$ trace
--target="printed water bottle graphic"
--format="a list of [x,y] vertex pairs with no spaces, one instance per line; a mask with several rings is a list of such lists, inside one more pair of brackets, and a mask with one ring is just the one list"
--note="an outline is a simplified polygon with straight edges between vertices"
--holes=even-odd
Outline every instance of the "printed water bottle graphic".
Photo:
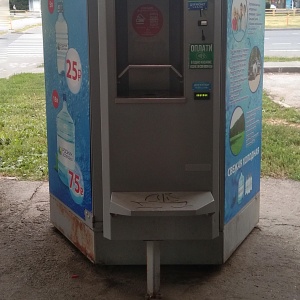
[[245,191],[245,195],[251,194],[249,193],[251,192],[253,187],[252,184],[252,176],[250,173],[248,176],[247,174],[246,182]]
[[63,13],[63,2],[58,2],[58,17],[55,25],[56,37],[57,58],[57,63],[58,73],[61,74],[65,69],[65,60],[66,54],[68,50],[68,27],[65,19]]
[[239,179],[238,188],[238,201],[239,205],[241,203],[244,196],[245,181],[244,176],[241,172],[241,174]]
[[60,112],[58,113],[56,121],[57,125],[57,146],[58,168],[58,174],[63,183],[67,186],[69,186],[69,171],[75,170],[75,126],[73,121],[67,109],[66,95],[63,93],[63,106]]

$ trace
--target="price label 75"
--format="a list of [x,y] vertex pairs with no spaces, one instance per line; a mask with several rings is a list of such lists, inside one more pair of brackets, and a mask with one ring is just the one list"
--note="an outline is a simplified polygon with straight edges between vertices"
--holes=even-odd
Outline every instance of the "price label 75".
[[80,184],[80,176],[72,171],[70,170],[69,169],[70,180],[69,184],[69,188],[75,192],[75,193],[79,195],[83,195],[84,193],[84,191]]

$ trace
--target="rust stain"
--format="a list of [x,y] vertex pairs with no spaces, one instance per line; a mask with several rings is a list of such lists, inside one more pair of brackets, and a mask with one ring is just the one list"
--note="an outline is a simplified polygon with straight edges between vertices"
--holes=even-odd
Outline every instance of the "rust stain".
[[94,262],[95,261],[94,252],[94,244],[93,233],[92,233],[90,228],[89,228],[82,222],[76,218],[75,219],[72,223],[71,240],[78,249],[87,256],[90,260]]
[[93,262],[95,262],[94,243],[94,235],[92,230],[70,211],[60,203],[56,202],[57,207],[64,218],[66,218],[71,225],[71,232],[64,230],[59,226],[56,226],[58,230],[59,230],[79,249],[87,258]]

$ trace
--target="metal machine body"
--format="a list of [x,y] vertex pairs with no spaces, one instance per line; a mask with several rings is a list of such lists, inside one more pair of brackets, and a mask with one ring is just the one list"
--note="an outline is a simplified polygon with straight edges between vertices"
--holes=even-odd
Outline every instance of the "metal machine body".
[[[259,217],[259,193],[261,114],[263,38],[263,5],[257,0],[228,1],[214,0],[88,0],[76,5],[68,0],[64,0],[64,17],[68,25],[68,48],[77,50],[79,61],[73,50],[67,52],[65,73],[56,70],[52,63],[56,52],[49,41],[55,41],[55,35],[51,33],[56,15],[44,2],[43,16],[47,102],[48,132],[49,151],[51,222],[93,262],[109,264],[146,264],[146,246],[154,259],[159,251],[161,264],[220,264],[225,262],[256,225]],[[65,92],[67,96],[68,108],[75,125],[75,167],[68,169],[69,187],[65,184],[54,169],[57,143],[61,143],[61,138],[57,138],[55,120]],[[79,22],[73,26],[71,17],[77,6],[82,15],[82,36],[76,29]],[[56,90],[60,101],[56,108],[55,101]],[[151,286],[159,284],[153,279]],[[81,123],[88,128],[84,132]],[[82,154],[80,146],[87,150]],[[79,72],[83,78],[75,77]],[[154,272],[158,269],[154,261]],[[68,196],[68,187],[72,196]]]

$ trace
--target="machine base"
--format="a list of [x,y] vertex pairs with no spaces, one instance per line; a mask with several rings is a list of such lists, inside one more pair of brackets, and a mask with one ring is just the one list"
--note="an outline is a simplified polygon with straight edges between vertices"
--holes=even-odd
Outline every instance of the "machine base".
[[[112,241],[104,238],[103,233],[101,229],[92,229],[87,226],[84,221],[78,217],[61,202],[51,195],[50,200],[50,213],[51,221],[58,230],[65,236],[89,259],[95,263],[111,265],[142,265],[146,264],[146,241]],[[183,241],[161,241],[161,264],[176,265],[209,264],[222,264],[227,260],[253,229],[258,222],[260,201],[259,194],[257,194],[238,215],[233,218],[229,223],[224,226],[224,232],[220,232],[219,237],[211,240]]]
[[50,195],[50,219],[53,225],[67,238],[90,260],[95,263],[95,242],[94,244],[95,236],[95,232],[84,223],[84,221],[77,216],[66,206],[60,201],[55,198],[54,196]]
[[228,259],[237,248],[249,234],[253,229],[259,221],[260,196],[259,192],[232,220],[224,226],[224,252],[223,257],[224,263]]

